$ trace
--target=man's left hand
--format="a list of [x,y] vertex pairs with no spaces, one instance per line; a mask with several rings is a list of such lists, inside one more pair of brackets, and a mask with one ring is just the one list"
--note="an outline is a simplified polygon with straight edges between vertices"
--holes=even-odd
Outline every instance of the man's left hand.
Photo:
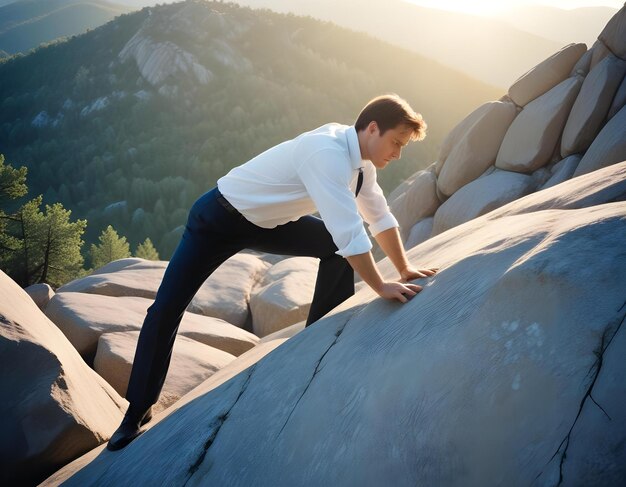
[[418,269],[408,266],[400,271],[401,282],[406,282],[417,279],[432,276],[440,269],[436,268],[422,269]]

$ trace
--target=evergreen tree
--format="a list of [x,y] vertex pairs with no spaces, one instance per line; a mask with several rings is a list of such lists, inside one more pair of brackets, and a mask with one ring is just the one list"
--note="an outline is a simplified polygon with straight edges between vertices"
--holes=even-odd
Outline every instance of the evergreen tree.
[[143,243],[139,244],[135,252],[135,257],[141,258],[149,260],[159,260],[159,254],[148,236]]
[[119,259],[126,258],[131,256],[130,247],[125,236],[120,237],[110,224],[101,234],[99,238],[100,243],[98,245],[92,244],[90,251],[92,263],[92,267],[96,269],[108,263]]
[[[18,198],[27,194],[26,178],[27,172],[27,167],[22,167],[16,170],[10,165],[5,165],[5,159],[3,154],[0,154],[0,203],[4,207],[7,201]],[[4,208],[0,208],[1,212]]]
[[[40,195],[18,208],[14,213],[8,213],[0,208],[0,266],[22,287],[41,282],[46,282],[56,287],[82,274],[83,259],[80,252],[83,242],[81,238],[86,226],[86,220],[79,220],[73,223],[69,221],[71,213],[59,203],[45,206],[45,213],[41,213],[42,196]],[[10,165],[4,166],[4,157],[0,154],[0,201],[4,203],[27,194],[26,177],[26,168],[13,169]]]

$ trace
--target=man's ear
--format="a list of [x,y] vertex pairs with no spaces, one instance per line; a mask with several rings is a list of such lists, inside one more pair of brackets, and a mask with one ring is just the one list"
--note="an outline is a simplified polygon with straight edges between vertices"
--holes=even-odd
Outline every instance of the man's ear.
[[367,129],[367,133],[371,135],[373,135],[380,131],[376,121],[372,121],[368,124]]

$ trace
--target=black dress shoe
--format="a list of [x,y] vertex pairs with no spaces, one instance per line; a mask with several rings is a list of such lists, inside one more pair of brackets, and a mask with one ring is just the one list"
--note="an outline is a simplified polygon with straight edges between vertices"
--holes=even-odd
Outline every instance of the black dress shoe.
[[148,422],[152,419],[152,409],[150,408],[138,419],[129,410],[125,415],[121,424],[111,437],[107,445],[107,449],[111,451],[115,451],[123,448],[144,432],[139,428]]

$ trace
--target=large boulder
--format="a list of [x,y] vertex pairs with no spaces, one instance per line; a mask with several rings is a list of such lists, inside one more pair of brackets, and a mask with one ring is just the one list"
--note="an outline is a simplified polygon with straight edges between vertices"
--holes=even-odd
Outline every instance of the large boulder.
[[402,194],[395,199],[390,205],[390,209],[398,221],[400,228],[400,233],[403,240],[407,238],[413,225],[420,219],[433,215],[441,203],[436,193],[437,179],[433,170],[430,168],[420,172]]
[[512,172],[498,170],[488,175],[475,180],[462,188],[458,191],[440,207],[434,217],[432,235],[436,235],[491,211],[525,195],[534,190],[534,182],[530,176]]
[[576,76],[565,80],[538,98],[529,103],[515,119],[507,131],[497,156],[496,166],[505,170],[529,173],[549,163],[554,152],[573,104],[582,84],[582,78]]
[[33,300],[41,310],[45,310],[46,306],[55,294],[53,290],[49,284],[45,283],[39,283],[26,287],[24,290]]
[[574,174],[575,177],[598,169],[619,162],[626,160],[626,105],[606,124],[584,155],[577,168]]
[[107,440],[120,423],[127,404],[106,381],[87,366],[65,336],[41,311],[25,291],[0,270],[0,394],[2,398],[0,405],[0,457],[2,461],[2,480],[4,485],[34,485],[41,481],[63,465]]
[[584,77],[589,73],[591,67],[591,63],[593,55],[593,48],[586,50],[585,55],[583,55],[572,69],[570,76],[580,75]]
[[[191,312],[219,318],[240,327],[246,326],[249,318],[248,305],[251,289],[271,265],[251,254],[239,253],[224,262],[203,284],[186,310]],[[103,272],[104,268],[99,272],[71,282],[59,288],[56,293],[71,292],[91,293],[112,296],[134,296],[154,299],[161,282],[168,263],[160,261],[147,261],[139,258],[140,262],[129,263],[125,258],[125,262],[108,264],[113,271]]]
[[616,92],[607,115],[607,119],[610,120],[620,109],[626,105],[626,76],[625,76]]
[[430,238],[433,229],[434,221],[434,217],[429,217],[419,221],[413,226],[409,235],[404,245],[405,249],[409,249],[417,245]]
[[514,82],[507,92],[509,96],[518,106],[524,106],[541,95],[547,92],[570,76],[571,71],[579,60],[587,51],[586,44],[569,44],[527,72]]
[[[626,254],[621,245],[626,237],[626,204],[621,202],[577,210],[553,210],[470,223],[433,238],[408,252],[442,268],[436,276],[421,281],[425,289],[405,305],[380,299],[367,288],[233,378],[185,403],[116,455],[102,455],[71,477],[66,485],[116,485],[130,478],[141,484],[257,486],[318,485],[519,485],[575,481],[582,475],[598,486],[626,476],[626,408],[625,327]],[[395,271],[388,260],[380,268],[386,277]]]
[[601,40],[597,40],[592,47],[592,57],[590,66],[591,70],[594,67],[603,59],[608,55],[612,53]]
[[626,161],[577,177],[551,188],[533,193],[512,202],[485,215],[480,218],[490,220],[510,216],[551,209],[577,209],[619,201],[626,201]]
[[[175,340],[170,364],[163,388],[157,402],[152,408],[155,413],[165,409],[216,372],[234,360],[235,356],[180,335]],[[129,332],[107,333],[100,336],[98,343],[98,347],[94,362],[94,368],[121,396],[125,397],[134,359],[139,332],[134,330]]]
[[565,157],[578,152],[584,152],[591,144],[604,124],[616,92],[626,72],[626,62],[612,55],[608,55],[592,69],[585,79],[578,95],[573,105],[562,135],[560,155]]
[[438,188],[444,194],[449,196],[465,185],[477,178],[490,166],[494,164],[504,137],[507,131],[517,114],[516,106],[510,102],[487,102],[488,109],[480,107],[467,117],[472,121],[465,120],[461,122],[465,127],[464,133],[458,138],[444,162],[437,179]]
[[[128,331],[137,331],[141,329],[148,307],[152,305],[152,300],[136,297],[115,297],[92,294],[63,292],[56,295],[51,301],[46,310],[46,315],[59,327],[81,355],[90,363],[95,354],[99,337],[104,333]],[[179,328],[178,334],[222,350],[234,355],[239,355],[257,344],[259,340],[255,335],[217,318],[185,312]]]
[[572,178],[575,171],[582,157],[581,155],[575,154],[569,156],[555,164],[552,168],[551,175],[550,177],[540,189],[546,189],[561,183]]
[[612,52],[624,60],[626,60],[626,6],[624,6],[612,17],[598,37],[608,48]]
[[435,172],[438,177],[445,161],[454,147],[464,135],[476,122],[478,120],[482,119],[488,111],[493,107],[488,103],[484,103],[469,114],[463,119],[447,134],[442,143],[437,160],[435,164]]
[[254,332],[257,336],[262,337],[293,324],[306,319],[308,315],[313,297],[319,264],[319,259],[308,257],[292,257],[277,263],[268,270],[260,283],[253,291],[250,301]]

